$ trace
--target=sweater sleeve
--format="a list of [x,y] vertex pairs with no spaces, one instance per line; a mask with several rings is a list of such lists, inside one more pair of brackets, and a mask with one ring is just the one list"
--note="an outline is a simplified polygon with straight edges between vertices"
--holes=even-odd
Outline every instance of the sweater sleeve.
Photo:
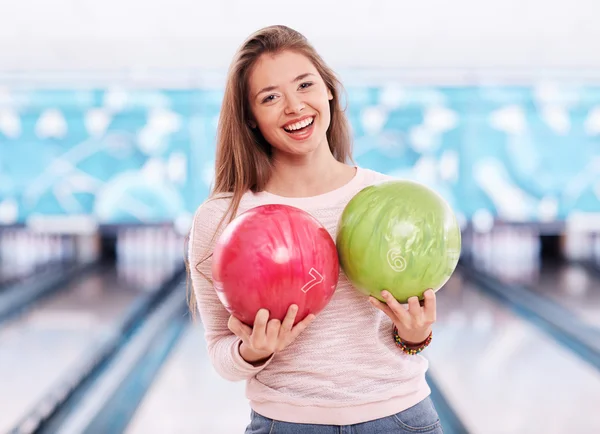
[[[240,381],[249,379],[266,367],[271,361],[273,356],[259,366],[255,366],[248,363],[240,356],[239,349],[242,340],[231,332],[228,327],[229,314],[220,301],[212,284],[211,266],[214,243],[218,236],[212,237],[225,211],[226,200],[220,199],[214,199],[204,203],[197,210],[191,227],[188,248],[189,264],[191,279],[198,306],[201,321],[204,327],[204,334],[211,362],[219,375],[230,381]],[[219,234],[225,226],[225,222],[220,228]]]

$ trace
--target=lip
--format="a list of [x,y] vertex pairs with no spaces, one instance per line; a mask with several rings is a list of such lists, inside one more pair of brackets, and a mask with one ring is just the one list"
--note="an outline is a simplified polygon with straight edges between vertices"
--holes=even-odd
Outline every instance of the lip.
[[304,120],[316,117],[316,115],[306,115],[288,122],[281,127],[284,128],[294,124],[298,122],[300,122]]
[[315,122],[312,123],[312,124],[300,132],[294,133],[290,133],[286,132],[286,136],[296,141],[304,141],[309,139],[312,135],[315,129]]

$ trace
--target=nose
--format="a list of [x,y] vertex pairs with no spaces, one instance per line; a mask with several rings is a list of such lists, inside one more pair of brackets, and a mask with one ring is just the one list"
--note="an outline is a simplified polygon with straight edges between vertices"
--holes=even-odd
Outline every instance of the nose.
[[293,95],[288,95],[286,101],[285,113],[288,114],[300,113],[305,107],[305,105],[301,99],[296,95],[291,94]]

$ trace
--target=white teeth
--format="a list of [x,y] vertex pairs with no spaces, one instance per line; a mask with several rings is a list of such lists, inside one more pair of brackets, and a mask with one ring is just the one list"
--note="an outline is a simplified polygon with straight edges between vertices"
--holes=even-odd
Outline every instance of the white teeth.
[[309,125],[314,121],[314,118],[309,118],[300,122],[284,127],[284,129],[288,131],[292,131],[300,129]]

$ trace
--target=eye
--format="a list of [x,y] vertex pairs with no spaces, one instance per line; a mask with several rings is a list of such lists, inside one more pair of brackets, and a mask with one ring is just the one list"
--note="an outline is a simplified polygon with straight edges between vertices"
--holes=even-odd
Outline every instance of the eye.
[[263,103],[265,103],[273,101],[275,99],[276,95],[269,95],[263,99],[262,102]]
[[299,86],[301,90],[302,89],[306,89],[314,84],[311,82],[305,82],[303,83]]

